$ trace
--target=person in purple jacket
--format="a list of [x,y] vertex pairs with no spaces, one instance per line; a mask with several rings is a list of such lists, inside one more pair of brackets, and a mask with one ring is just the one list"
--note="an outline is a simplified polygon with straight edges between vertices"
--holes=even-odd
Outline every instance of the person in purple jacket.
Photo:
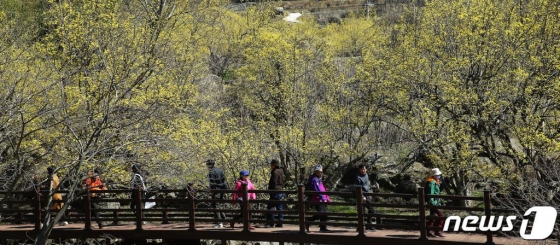
[[[314,172],[309,178],[308,182],[309,186],[309,190],[311,191],[324,192],[322,193],[318,193],[314,194],[311,199],[317,212],[326,213],[319,215],[315,215],[308,219],[308,221],[314,221],[318,219],[322,222],[326,222],[327,218],[326,211],[327,213],[327,207],[328,206],[324,204],[331,201],[328,195],[323,194],[326,190],[323,183],[322,179],[323,173],[323,169],[321,165],[314,166]],[[320,232],[331,232],[325,225],[320,225]],[[309,233],[309,224],[306,224],[306,229]]]

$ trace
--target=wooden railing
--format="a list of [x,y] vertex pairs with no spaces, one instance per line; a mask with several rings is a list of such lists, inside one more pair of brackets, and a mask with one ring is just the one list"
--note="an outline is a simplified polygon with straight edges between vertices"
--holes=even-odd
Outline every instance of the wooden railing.
[[[423,187],[418,189],[419,195],[387,193],[362,193],[362,189],[358,186],[355,192],[325,192],[336,200],[327,204],[330,209],[327,222],[307,222],[306,216],[325,214],[305,209],[309,206],[317,204],[305,199],[316,192],[304,192],[304,188],[301,184],[296,190],[248,190],[244,184],[242,191],[244,197],[251,193],[255,193],[260,196],[257,200],[242,199],[241,206],[243,210],[242,232],[250,232],[249,227],[251,223],[265,223],[266,213],[283,213],[285,218],[282,224],[298,224],[300,234],[306,234],[306,225],[322,225],[348,227],[356,227],[358,236],[365,236],[365,219],[372,217],[376,222],[372,227],[386,229],[418,230],[420,240],[427,240],[427,220],[432,219],[439,220],[447,218],[426,215],[426,210],[432,208],[473,212],[489,216],[497,209],[492,209],[490,191],[484,191],[483,197],[451,196],[452,195],[426,196],[452,200],[468,200],[481,203],[481,207],[435,206],[426,205]],[[143,230],[144,221],[165,223],[175,222],[188,223],[189,231],[196,231],[196,223],[211,223],[216,222],[231,223],[232,219],[217,219],[213,217],[213,212],[239,213],[239,206],[232,204],[231,198],[220,199],[212,198],[210,194],[232,194],[234,190],[196,190],[191,188],[179,190],[158,190],[154,199],[141,199],[140,190],[119,190],[87,191],[81,195],[83,204],[72,203],[66,211],[68,218],[61,220],[76,223],[84,222],[84,230],[90,230],[92,225],[92,212],[101,212],[100,221],[116,224],[123,222],[135,222],[135,229],[139,231]],[[37,189],[32,199],[14,200],[24,195],[29,196],[29,192],[0,192],[3,205],[0,209],[0,223],[33,223],[36,230],[40,229],[44,212],[51,211],[45,208],[43,202],[50,192]],[[374,202],[373,206],[377,209],[375,214],[365,214],[363,209],[362,194],[366,196],[386,198],[418,199],[418,203],[404,202]],[[98,209],[91,209],[91,203],[117,203],[121,206],[131,202],[135,203],[135,214],[130,208],[114,207],[103,205]],[[265,205],[270,203],[281,203],[285,205],[282,211],[267,211]],[[283,193],[287,197],[279,201],[270,201],[265,194]],[[142,202],[153,201],[157,203],[156,207],[149,209],[142,208]],[[487,244],[493,244],[493,231],[486,231]],[[182,194],[183,198],[167,198],[171,193]],[[221,203],[223,208],[212,208],[211,203]],[[101,198],[90,198],[93,193],[105,196]],[[137,192],[134,200],[130,198],[132,192]],[[446,211],[445,215],[452,215],[452,211]],[[387,221],[399,221],[401,224],[392,223]],[[337,210],[347,206],[343,212]],[[511,209],[511,214],[518,213]],[[502,208],[500,212],[508,212]]]

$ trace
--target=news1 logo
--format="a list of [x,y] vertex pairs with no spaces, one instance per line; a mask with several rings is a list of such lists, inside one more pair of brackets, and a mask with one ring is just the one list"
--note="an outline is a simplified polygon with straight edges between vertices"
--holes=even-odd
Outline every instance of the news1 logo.
[[[552,234],[556,220],[557,212],[555,208],[548,206],[535,206],[525,211],[520,229],[520,236],[527,240],[542,240],[547,238]],[[514,229],[513,222],[518,218],[515,216],[509,216],[505,217],[506,226],[503,226],[504,216],[467,216],[463,219],[458,216],[451,216],[446,219],[443,230],[448,232],[450,223],[452,220],[456,221],[452,231],[459,231],[459,225],[463,231],[476,231],[477,227],[481,231],[510,231]],[[535,214],[529,234],[527,234],[527,227],[529,223],[529,216],[533,213]],[[497,217],[497,222],[494,222],[496,218]],[[488,217],[488,222],[485,221]]]

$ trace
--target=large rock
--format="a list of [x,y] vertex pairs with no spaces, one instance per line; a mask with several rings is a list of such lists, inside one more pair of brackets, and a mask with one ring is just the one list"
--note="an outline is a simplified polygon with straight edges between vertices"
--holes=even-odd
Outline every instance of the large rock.
[[377,182],[379,186],[380,189],[385,190],[391,191],[395,190],[396,186],[390,179],[391,178],[386,178],[385,177],[378,179]]
[[401,193],[417,195],[417,189],[421,186],[411,180],[403,180],[397,184],[394,192],[397,193]]

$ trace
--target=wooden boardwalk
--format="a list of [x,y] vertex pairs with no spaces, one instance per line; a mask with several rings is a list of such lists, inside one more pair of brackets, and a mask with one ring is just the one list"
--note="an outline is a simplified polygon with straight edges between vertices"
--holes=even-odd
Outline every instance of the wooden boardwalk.
[[[390,244],[394,245],[403,244],[483,244],[487,241],[485,234],[447,233],[445,238],[428,238],[427,242],[419,239],[420,235],[419,231],[394,230],[384,229],[373,232],[367,232],[361,238],[354,228],[332,227],[329,233],[320,233],[317,227],[311,227],[308,234],[300,234],[299,227],[292,225],[286,225],[281,228],[264,228],[257,226],[255,230],[244,232],[241,227],[232,228],[212,228],[211,224],[198,224],[195,231],[189,231],[189,225],[184,223],[170,224],[153,224],[149,223],[143,226],[143,230],[136,230],[134,223],[104,226],[102,230],[93,225],[91,230],[84,230],[84,223],[80,224],[70,224],[66,226],[55,226],[50,238],[59,239],[71,237],[78,238],[105,238],[114,239],[118,238],[135,239],[201,239],[286,242],[333,244]],[[22,225],[0,225],[0,236],[4,239],[23,239],[31,236],[35,233],[33,224],[26,224]],[[494,244],[537,244],[534,242],[526,241],[521,238],[494,236]],[[557,240],[550,239],[545,241],[539,241],[538,244],[558,244]]]
[[[551,239],[533,242],[517,237],[505,237],[491,231],[474,233],[460,232],[448,232],[444,238],[428,237],[426,231],[434,228],[426,226],[428,220],[446,219],[447,217],[430,216],[428,210],[436,207],[425,205],[423,188],[419,188],[420,195],[379,193],[365,193],[366,196],[413,198],[419,199],[416,203],[374,203],[375,208],[385,208],[384,212],[369,214],[364,213],[363,208],[361,188],[357,188],[356,193],[348,192],[327,192],[330,196],[339,195],[339,200],[325,204],[331,207],[345,207],[346,212],[331,212],[323,213],[306,208],[317,204],[306,200],[303,186],[299,185],[297,191],[281,191],[285,194],[293,197],[278,201],[268,201],[266,195],[279,191],[256,190],[251,192],[263,195],[258,199],[250,202],[245,199],[239,206],[230,204],[232,200],[214,199],[208,190],[160,190],[156,199],[140,199],[140,190],[111,190],[91,192],[106,194],[104,198],[91,199],[91,193],[86,193],[81,204],[69,204],[65,220],[73,223],[66,226],[55,226],[49,237],[53,239],[77,239],[104,238],[108,243],[115,239],[138,240],[152,239],[185,240],[211,239],[225,241],[229,240],[246,241],[264,241],[323,244],[455,244],[560,244],[557,240]],[[43,208],[42,197],[49,193],[37,189],[34,199],[12,200],[4,200],[8,208],[0,208],[0,242],[4,244],[9,240],[35,239],[41,228],[41,219],[47,210]],[[433,196],[449,199],[464,199],[480,203],[479,207],[436,206],[449,215],[455,210],[473,212],[487,216],[520,213],[514,210],[492,208],[489,192],[485,191],[483,197],[447,196]],[[265,228],[261,225],[265,220],[266,214],[277,211],[266,211],[266,204],[282,202],[286,208],[282,211],[284,218],[282,228]],[[228,225],[234,215],[239,214],[239,207],[243,210],[243,222],[232,229]],[[364,229],[367,218],[373,218],[377,231],[369,232]],[[327,222],[310,222],[308,217],[327,214]],[[154,201],[159,204],[154,208],[144,210],[142,203],[147,201]],[[214,219],[214,212],[227,212],[228,219]],[[327,233],[319,232],[318,224],[327,225],[331,231]],[[212,222],[223,222],[227,228],[212,228]],[[183,193],[184,198],[166,197],[167,193]],[[99,230],[95,222],[114,223]],[[110,204],[123,203],[136,203],[136,208],[132,211],[126,204],[112,205]],[[91,216],[95,211],[101,214],[100,220],[96,220]],[[137,191],[135,200],[128,198],[132,191]],[[249,230],[249,222],[257,225],[255,230]],[[232,190],[219,190],[219,193],[231,194]],[[244,185],[242,194],[246,196],[249,192]],[[305,225],[311,225],[310,233],[305,231]],[[212,204],[222,204],[217,208],[212,208]],[[98,203],[99,207],[92,209],[93,205]],[[7,197],[8,193],[0,193]]]

